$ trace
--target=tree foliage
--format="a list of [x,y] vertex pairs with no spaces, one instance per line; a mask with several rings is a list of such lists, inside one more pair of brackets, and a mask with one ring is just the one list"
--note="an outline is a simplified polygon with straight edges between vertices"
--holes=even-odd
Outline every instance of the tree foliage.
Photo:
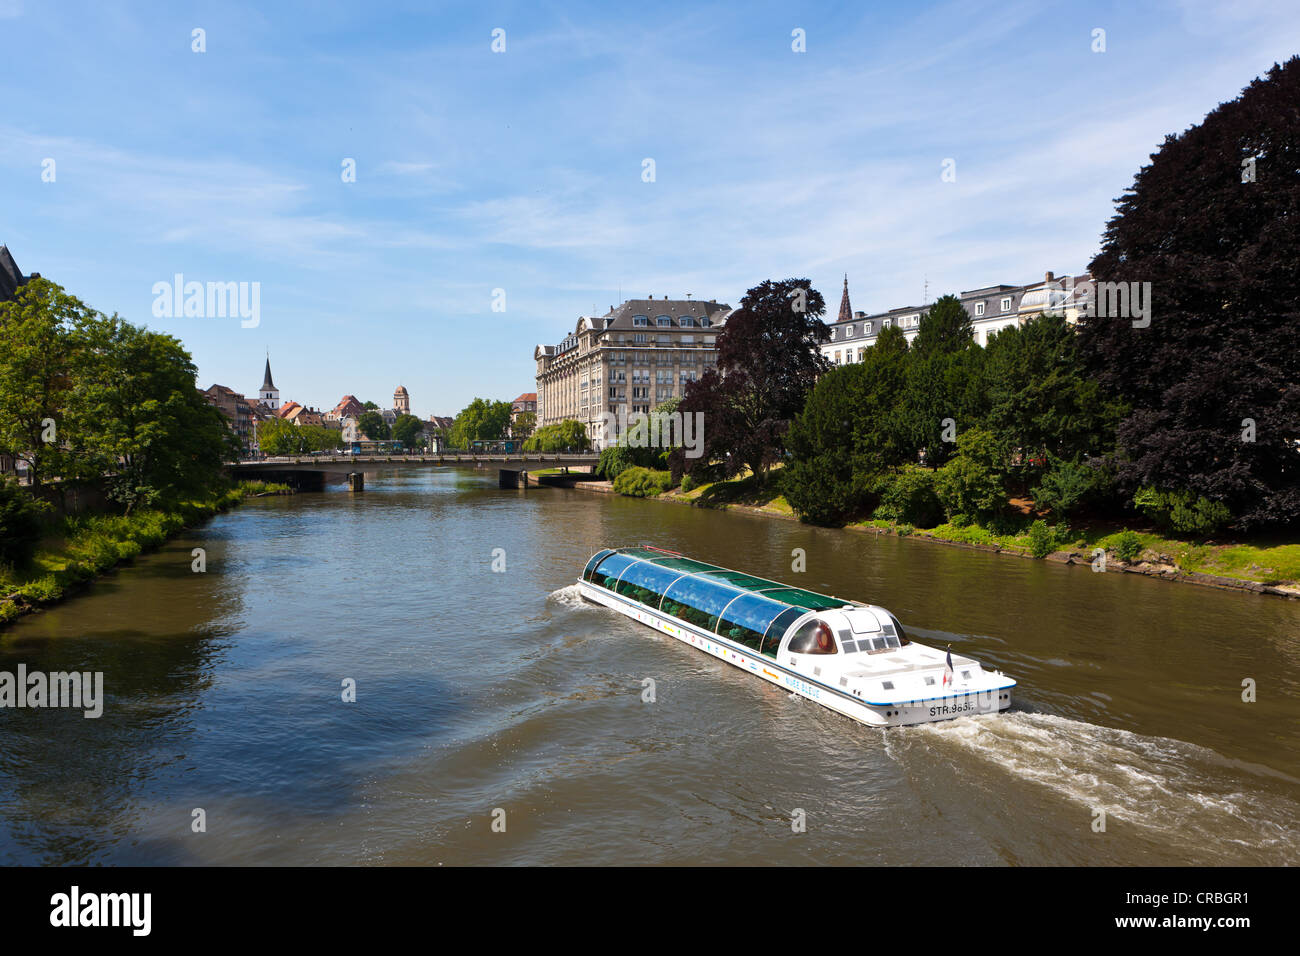
[[509,402],[495,401],[476,398],[456,416],[450,434],[450,440],[453,447],[462,449],[468,448],[474,440],[496,440],[504,437],[509,424],[512,407]]
[[746,468],[760,477],[783,456],[785,434],[791,421],[801,412],[808,393],[829,364],[817,347],[829,339],[829,329],[821,319],[825,311],[824,300],[807,279],[767,280],[747,292],[718,335],[718,366],[688,385],[679,408],[683,414],[704,413],[703,457],[690,462],[679,449],[670,458],[675,475],[715,460],[722,463],[727,475],[736,475]]
[[1080,345],[1096,377],[1127,399],[1131,408],[1118,429],[1121,480],[1129,487],[1146,486],[1169,492],[1185,491],[1225,505],[1245,528],[1300,522],[1300,91],[1300,57],[1292,57],[1182,134],[1169,135],[1120,200],[1090,270],[1099,282],[1150,283],[1150,324],[1137,328],[1129,317],[1089,316],[1082,322]]
[[371,441],[385,441],[391,437],[391,429],[380,412],[373,409],[368,409],[361,414],[357,421],[357,429]]
[[547,453],[555,453],[568,451],[579,452],[589,450],[591,443],[584,424],[575,420],[569,419],[537,429],[524,444],[524,450],[529,451]]

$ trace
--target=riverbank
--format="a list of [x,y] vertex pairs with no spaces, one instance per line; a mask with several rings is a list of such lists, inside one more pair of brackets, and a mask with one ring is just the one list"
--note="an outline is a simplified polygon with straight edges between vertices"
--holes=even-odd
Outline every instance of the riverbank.
[[[1300,599],[1300,543],[1280,540],[1263,542],[1187,540],[1165,537],[1150,529],[1132,529],[1115,525],[1097,524],[1069,529],[1065,540],[1056,541],[1042,559],[1064,564],[1083,565],[1098,572],[1136,573],[1163,580]],[[999,534],[978,525],[957,526],[946,523],[927,530],[881,519],[867,519],[844,526],[844,531],[909,537],[955,547],[986,551],[1034,560],[1034,544],[1028,527],[1013,534]],[[698,486],[688,491],[675,490],[655,496],[654,500],[722,510],[732,510],[789,520],[798,520],[792,508],[770,481],[764,485],[745,477]],[[611,482],[567,481],[562,486],[579,490],[613,494]],[[1129,535],[1137,537],[1133,561],[1120,558],[1120,550]]]
[[24,615],[74,596],[96,579],[143,553],[153,551],[178,533],[231,508],[246,498],[292,493],[286,485],[255,481],[242,483],[209,500],[182,502],[166,510],[144,510],[131,515],[85,514],[53,521],[31,560],[21,569],[0,568],[0,628]]

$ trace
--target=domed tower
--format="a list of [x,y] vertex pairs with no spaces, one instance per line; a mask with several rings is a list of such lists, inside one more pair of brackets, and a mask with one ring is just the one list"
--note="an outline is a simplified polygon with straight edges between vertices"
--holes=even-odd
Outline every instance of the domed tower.
[[410,409],[409,394],[404,386],[399,385],[395,391],[394,396],[394,410],[400,415],[406,415],[410,414]]
[[270,368],[268,355],[266,363],[263,382],[259,394],[259,401],[266,405],[273,410],[278,410],[280,406],[280,398],[279,391],[274,385]]

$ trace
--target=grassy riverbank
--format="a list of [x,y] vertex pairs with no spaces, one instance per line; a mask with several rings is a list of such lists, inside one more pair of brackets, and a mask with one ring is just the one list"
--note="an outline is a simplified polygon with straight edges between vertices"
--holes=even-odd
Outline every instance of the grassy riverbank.
[[[1240,581],[1276,593],[1300,598],[1300,543],[1282,538],[1232,540],[1225,536],[1204,540],[1163,536],[1147,526],[1126,527],[1114,523],[1096,522],[1065,528],[1045,526],[1051,558],[1074,563],[1092,563],[1096,548],[1105,550],[1107,570],[1134,571],[1168,579],[1223,586]],[[917,537],[942,543],[1031,557],[1044,551],[1044,542],[1034,540],[1034,516],[1026,514],[997,531],[971,523],[963,526],[946,523],[922,530],[900,522],[868,518],[848,524],[845,530]],[[797,517],[781,492],[779,468],[761,482],[749,475],[694,487],[688,491],[676,489],[656,498],[701,507],[739,510],[789,519]],[[1126,552],[1131,560],[1119,557]]]
[[0,627],[33,609],[62,600],[95,578],[142,553],[154,550],[179,532],[224,511],[248,497],[291,493],[288,486],[258,481],[242,483],[207,500],[179,502],[163,510],[142,510],[129,515],[85,514],[51,521],[32,559],[20,568],[0,567]]

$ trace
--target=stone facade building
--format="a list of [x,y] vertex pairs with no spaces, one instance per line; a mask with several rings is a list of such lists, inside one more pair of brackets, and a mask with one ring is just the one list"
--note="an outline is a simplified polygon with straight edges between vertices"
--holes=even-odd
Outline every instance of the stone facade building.
[[588,435],[598,447],[602,444],[604,415],[626,409],[625,414],[648,413],[661,402],[683,395],[686,383],[698,378],[717,361],[716,338],[732,309],[715,301],[654,299],[631,299],[600,317],[580,316],[573,331],[557,345],[540,345],[535,349],[536,373],[536,424],[539,428],[571,418],[586,424]]

